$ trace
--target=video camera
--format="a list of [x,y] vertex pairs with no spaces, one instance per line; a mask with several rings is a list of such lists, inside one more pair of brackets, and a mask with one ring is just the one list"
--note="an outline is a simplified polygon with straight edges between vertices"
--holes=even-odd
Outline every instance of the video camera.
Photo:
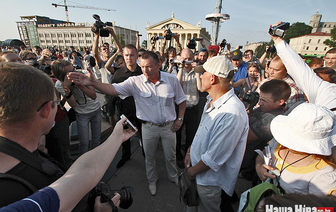
[[169,63],[177,64],[181,64],[185,65],[186,64],[190,64],[194,62],[195,61],[182,61],[175,59],[171,59],[170,58]]
[[[133,188],[128,186],[124,187],[119,190],[111,190],[110,185],[106,183],[101,181],[97,185],[90,193],[88,199],[88,204],[92,210],[93,211],[95,200],[97,196],[100,196],[100,199],[101,203],[109,202],[114,197],[115,193],[121,194],[120,195],[120,203],[119,207],[124,209],[128,209],[132,204],[133,202],[133,198],[132,194],[133,192]],[[112,211],[113,212],[119,211],[113,208]]]
[[153,42],[159,40],[160,39],[164,39],[164,37],[162,36],[161,36],[156,35],[152,36],[151,40],[151,44],[155,43]]
[[267,49],[266,53],[271,53],[272,54],[276,52],[276,49],[274,45],[271,46]]
[[170,29],[171,28],[168,28],[166,36],[166,40],[171,40],[171,37],[176,35],[176,33],[172,33]]
[[98,32],[101,37],[109,37],[109,31],[106,29],[103,28],[106,26],[111,26],[111,27],[113,26],[112,22],[102,22],[99,15],[95,14],[93,14],[93,18],[97,21],[94,24],[94,25],[96,29],[95,29],[92,27],[91,29],[93,33],[98,34]]
[[224,49],[227,43],[226,39],[223,39],[220,44],[221,49]]
[[253,109],[253,107],[257,104],[259,100],[259,96],[260,96],[258,92],[254,92],[250,91],[252,92],[244,92],[242,96],[241,95],[241,99],[244,100],[242,101],[248,103],[249,105],[247,110],[249,110]]
[[188,48],[191,49],[195,49],[196,47],[196,41],[201,41],[201,38],[197,38],[193,37],[194,38],[190,39],[188,44],[187,45]]
[[284,35],[286,30],[289,28],[290,24],[291,23],[285,22],[281,23],[280,25],[271,27],[269,30],[269,34],[275,36],[281,37],[281,39]]

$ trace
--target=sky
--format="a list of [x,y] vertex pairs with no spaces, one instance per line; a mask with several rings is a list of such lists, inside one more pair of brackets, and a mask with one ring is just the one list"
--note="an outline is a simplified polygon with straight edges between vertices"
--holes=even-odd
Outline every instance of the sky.
[[[322,22],[336,22],[336,0],[283,0],[279,1],[269,0],[222,0],[222,13],[230,14],[230,20],[223,22],[219,32],[218,42],[225,38],[233,46],[262,41],[269,41],[270,37],[267,33],[270,24],[273,24],[279,21],[283,21],[292,23],[301,22],[308,24],[311,16],[318,10],[322,17]],[[146,39],[146,30],[147,22],[152,25],[170,18],[174,11],[175,18],[197,26],[199,20],[209,33],[212,34],[212,23],[205,20],[205,15],[215,13],[217,0],[112,0],[74,0],[66,2],[68,5],[83,6],[90,6],[102,8],[113,9],[117,11],[109,11],[73,8],[69,8],[69,20],[76,23],[81,23],[86,22],[93,23],[92,14],[99,14],[102,21],[114,21],[116,25],[137,30],[144,35],[141,39]],[[0,40],[19,38],[16,22],[20,20],[20,16],[40,15],[49,17],[53,19],[66,20],[64,7],[59,7],[55,8],[51,3],[63,4],[65,0],[0,0],[0,14],[2,14],[0,21],[1,30],[0,35]]]

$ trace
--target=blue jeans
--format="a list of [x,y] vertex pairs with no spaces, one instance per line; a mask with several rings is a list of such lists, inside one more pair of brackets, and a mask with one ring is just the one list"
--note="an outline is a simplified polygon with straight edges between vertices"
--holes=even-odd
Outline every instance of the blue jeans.
[[[84,114],[78,113],[76,113],[76,118],[78,135],[79,145],[79,154],[81,155],[86,152],[100,145],[101,125],[101,116],[100,109],[101,111],[100,107],[99,109],[93,112]],[[92,138],[90,148],[89,145],[89,123],[91,123],[91,128]]]

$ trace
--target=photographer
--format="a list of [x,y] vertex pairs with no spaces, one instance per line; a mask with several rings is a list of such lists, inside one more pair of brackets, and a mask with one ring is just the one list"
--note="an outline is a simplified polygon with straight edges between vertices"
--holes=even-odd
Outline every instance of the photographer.
[[[136,133],[129,129],[122,129],[126,118],[125,118],[118,122],[113,132],[110,136],[101,146],[90,152],[86,153],[77,159],[77,160],[63,176],[53,183],[25,199],[14,203],[0,209],[1,212],[10,211],[27,211],[31,212],[44,211],[71,211],[84,195],[90,191],[99,181],[103,176],[112,161],[122,142],[126,140]],[[110,203],[100,203],[100,197],[97,197],[95,203],[95,212],[108,212],[112,209]],[[118,209],[120,201],[120,194],[116,194],[112,199],[111,199],[113,203]],[[78,182],[82,183],[78,187]]]
[[[70,72],[75,71],[73,67],[70,62],[63,60],[57,60],[52,63],[51,68],[53,74],[58,80],[55,85],[56,89],[66,98],[72,108],[73,107],[75,110],[79,144],[79,153],[80,155],[96,147],[100,144],[101,127],[101,123],[100,104],[97,97],[95,90],[92,86],[85,86],[79,83],[75,84],[71,83],[65,76]],[[89,138],[89,124],[91,124],[92,139]],[[91,139],[90,145],[89,147],[89,142]]]
[[12,62],[23,63],[22,59],[20,58],[16,52],[10,50],[7,50],[0,52],[0,63],[5,62]]
[[175,48],[170,46],[167,50],[165,54],[165,50],[167,39],[167,37],[170,38],[170,43],[172,38],[174,38],[177,44],[178,48],[178,52],[179,54],[182,50],[181,43],[180,45],[179,39],[179,35],[176,33],[171,33],[171,31],[169,30],[165,30],[164,32],[164,36],[162,46],[160,50],[160,52],[161,56],[165,58],[164,60],[163,67],[163,71],[170,73],[172,73],[172,72],[177,74],[177,67],[172,63],[170,62],[175,59],[176,59],[176,57],[177,53]]
[[264,149],[268,141],[273,137],[269,130],[269,126],[274,117],[280,114],[284,113],[286,102],[291,94],[291,90],[289,85],[285,82],[281,80],[274,79],[264,83],[260,88],[260,94],[259,103],[260,107],[252,111],[249,115],[249,127],[250,127],[247,139],[247,144],[243,160],[240,171],[241,175],[245,178],[252,181],[255,176],[255,159],[258,155],[253,150],[260,149]]
[[186,152],[193,140],[199,124],[201,114],[198,106],[199,100],[199,91],[202,92],[202,83],[200,78],[200,74],[194,72],[193,63],[193,52],[188,48],[184,48],[181,53],[181,62],[179,71],[177,77],[187,98],[186,101],[186,110],[183,119],[183,123],[180,129],[176,133],[177,140],[176,145],[176,155],[177,163],[180,168],[184,168],[183,157],[181,151],[182,129],[184,125],[186,129],[185,132],[185,136],[186,140],[185,147],[183,151]]
[[[287,69],[288,73],[302,90],[307,97],[309,102],[320,105],[325,106],[330,109],[336,108],[336,85],[332,83],[327,82],[319,78],[314,72],[296,52],[280,37],[271,35],[271,37],[274,41],[277,52]],[[278,26],[283,22],[278,22],[272,26]]]

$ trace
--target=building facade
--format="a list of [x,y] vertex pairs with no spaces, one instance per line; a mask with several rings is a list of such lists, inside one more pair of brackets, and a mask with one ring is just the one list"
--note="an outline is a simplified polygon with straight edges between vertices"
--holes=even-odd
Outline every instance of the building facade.
[[[146,28],[147,32],[147,48],[149,49],[151,45],[151,38],[155,35],[159,36],[163,36],[164,31],[169,28],[174,33],[178,33],[179,37],[179,40],[181,44],[182,48],[186,48],[188,40],[195,38],[203,37],[205,42],[206,46],[210,45],[211,36],[206,30],[206,29],[201,27],[200,21],[197,25],[193,25],[180,20],[175,18],[173,13],[171,18],[165,20],[156,24],[152,25],[148,23]],[[164,40],[160,39],[156,42],[155,51],[160,51],[163,41]],[[172,40],[171,46],[177,48],[177,45],[174,38]],[[196,50],[199,50],[201,48],[201,44],[198,42],[196,42]],[[167,40],[166,47],[167,48],[169,47],[169,43]]]
[[313,15],[312,15],[310,20],[309,25],[313,27],[312,32],[312,33],[319,32],[330,33],[332,29],[336,26],[336,22],[321,22],[322,16],[322,15],[321,13],[320,15],[318,10],[317,13]]
[[262,45],[266,42],[255,42],[253,43],[249,43],[244,46],[244,51],[248,50],[252,50],[254,54],[255,54],[257,47]]
[[[63,50],[73,46],[77,49],[81,50],[85,47],[91,48],[93,44],[94,40],[94,33],[90,30],[93,24],[87,23],[77,23],[69,22],[69,23],[62,21],[55,22],[55,21],[48,22],[44,22],[36,21],[33,19],[25,22],[28,22],[23,24],[24,20],[17,24],[21,26],[20,27],[19,31],[21,39],[27,41],[24,43],[28,46],[32,47],[36,45],[40,46],[43,48],[52,47],[56,47]],[[124,44],[136,44],[136,30],[129,29],[117,26],[113,22],[113,27],[115,32],[119,38],[122,38]],[[107,37],[101,37],[100,42],[101,44],[106,42],[110,44],[110,46],[115,46],[112,36]],[[25,31],[35,31],[36,31],[32,33],[26,38],[22,39],[21,32],[23,36]]]
[[302,55],[309,55],[322,56],[326,54],[324,53],[330,49],[331,48],[323,43],[326,39],[331,39],[330,33],[320,32],[316,32],[310,34],[297,37],[293,38],[290,39],[289,45],[298,53]]

